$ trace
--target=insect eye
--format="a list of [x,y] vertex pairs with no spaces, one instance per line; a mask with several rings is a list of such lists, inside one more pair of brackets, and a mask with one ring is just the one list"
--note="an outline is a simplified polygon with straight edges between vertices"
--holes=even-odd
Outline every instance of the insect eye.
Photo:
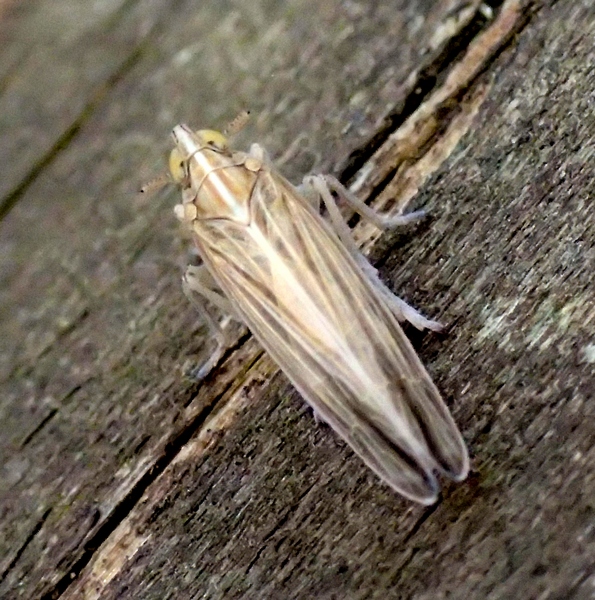
[[175,148],[170,152],[169,165],[169,170],[173,179],[177,183],[181,183],[186,177],[186,162],[177,148]]
[[218,150],[225,150],[228,146],[228,142],[226,137],[221,133],[217,131],[211,130],[203,130],[198,132],[204,144]]

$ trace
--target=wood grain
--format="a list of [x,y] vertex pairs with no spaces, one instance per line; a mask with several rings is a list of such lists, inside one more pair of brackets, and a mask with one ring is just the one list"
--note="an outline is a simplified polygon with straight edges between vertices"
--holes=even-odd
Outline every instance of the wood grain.
[[[479,2],[272,2],[125,0],[94,3],[39,0],[1,5],[0,28],[4,59],[0,71],[0,255],[0,598],[406,598],[425,599],[589,598],[595,581],[594,304],[595,228],[593,213],[595,9],[588,0]],[[146,199],[134,191],[164,168],[169,129],[178,122],[219,129],[244,106],[255,115],[238,144],[256,140],[280,158],[293,143],[294,157],[279,166],[296,183],[309,169],[340,174],[364,195],[383,204],[406,188],[408,208],[425,207],[432,217],[417,227],[383,237],[361,223],[356,229],[386,281],[410,302],[449,325],[448,335],[409,333],[450,406],[472,451],[475,471],[465,483],[446,486],[441,502],[427,510],[406,502],[382,485],[329,429],[315,422],[305,404],[241,327],[221,366],[200,386],[182,376],[209,343],[178,285],[187,246],[175,227],[173,192]]]

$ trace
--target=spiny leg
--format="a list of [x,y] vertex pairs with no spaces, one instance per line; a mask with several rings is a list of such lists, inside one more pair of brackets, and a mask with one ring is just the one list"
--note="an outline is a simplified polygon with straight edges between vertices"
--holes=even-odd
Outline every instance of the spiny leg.
[[391,215],[383,214],[374,209],[358,198],[335,177],[331,175],[319,176],[319,178],[324,182],[326,189],[334,191],[339,195],[362,217],[375,225],[382,230],[388,230],[417,221],[427,216],[425,210],[418,210],[407,214]]
[[[358,199],[333,176],[307,176],[303,183],[303,187],[314,191],[324,203],[328,211],[331,224],[340,239],[374,286],[386,301],[388,306],[399,321],[408,321],[419,330],[428,329],[435,331],[443,331],[443,326],[438,322],[427,318],[403,300],[391,292],[379,277],[378,272],[361,252],[353,238],[351,230],[343,218],[331,193],[331,189],[339,193],[361,217],[372,222],[381,229],[389,229],[413,222],[425,216],[425,212],[421,210],[406,215],[386,216],[379,213]],[[311,193],[306,191],[307,197]]]
[[196,266],[188,265],[182,280],[183,291],[192,304],[196,307],[207,326],[209,334],[209,338],[215,341],[216,347],[205,362],[191,370],[187,375],[199,381],[203,379],[216,365],[222,358],[229,341],[225,331],[204,304],[195,296],[198,294],[225,313],[233,315],[233,310],[229,302],[218,289],[210,274],[204,265]]
[[193,292],[202,296],[223,312],[234,316],[234,311],[231,304],[218,287],[207,268],[203,265],[196,266],[188,265],[185,272],[182,280],[182,284],[184,292],[192,303],[198,307],[198,302],[192,294]]

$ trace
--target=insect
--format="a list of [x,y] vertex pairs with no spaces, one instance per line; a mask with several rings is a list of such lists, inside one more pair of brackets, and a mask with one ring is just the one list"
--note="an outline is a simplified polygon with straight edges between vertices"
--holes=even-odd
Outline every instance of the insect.
[[[356,198],[331,176],[310,176],[298,190],[275,170],[262,147],[254,143],[248,153],[231,150],[226,135],[212,130],[193,131],[183,124],[173,128],[174,147],[169,162],[171,176],[182,188],[182,203],[174,207],[177,217],[192,228],[194,242],[204,264],[188,267],[183,282],[186,293],[202,295],[206,300],[243,321],[321,419],[328,423],[380,478],[405,497],[423,504],[434,504],[439,494],[437,471],[459,482],[467,476],[469,465],[467,449],[451,414],[398,322],[407,320],[418,328],[440,329],[441,325],[426,318],[396,296],[381,282],[374,268],[359,251],[331,193],[336,192],[363,217],[386,229],[419,218],[419,213],[389,217],[381,215]],[[213,319],[205,315],[221,341],[223,334]],[[328,219],[320,215],[320,201],[327,207]]]

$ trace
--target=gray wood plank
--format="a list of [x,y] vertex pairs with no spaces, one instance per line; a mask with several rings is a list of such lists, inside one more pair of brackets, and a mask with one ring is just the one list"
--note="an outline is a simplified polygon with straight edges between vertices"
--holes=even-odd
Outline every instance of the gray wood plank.
[[[137,17],[126,20],[124,6],[114,5],[115,28],[88,45],[82,20],[45,22],[48,47],[62,47],[69,38],[79,41],[55,59],[36,51],[28,56],[20,77],[49,92],[39,101],[45,115],[52,115],[51,70],[42,66],[50,58],[63,75],[70,74],[81,106],[92,106],[64,148],[57,144],[74,119],[41,119],[32,126],[46,141],[33,153],[7,152],[1,168],[18,182],[56,144],[57,151],[24,188],[2,222],[0,307],[2,338],[0,590],[2,597],[266,598],[324,598],[522,598],[588,597],[595,557],[592,531],[593,463],[593,222],[588,206],[592,195],[594,22],[591,2],[506,3],[509,31],[501,21],[500,44],[456,98],[440,105],[421,156],[395,143],[395,128],[448,85],[448,72],[499,19],[499,11],[470,12],[468,28],[454,3],[315,3],[303,1],[288,5],[271,2],[161,5],[129,3]],[[421,160],[425,179],[413,201],[434,216],[415,230],[381,238],[371,251],[385,278],[410,301],[452,326],[448,336],[413,335],[414,342],[448,400],[471,448],[476,470],[466,483],[447,486],[441,503],[427,510],[398,499],[327,428],[315,424],[305,404],[242,331],[223,365],[200,387],[183,378],[182,366],[201,352],[204,331],[178,289],[185,248],[170,213],[174,194],[138,199],[133,190],[162,166],[168,129],[178,121],[217,128],[246,104],[256,115],[243,140],[257,139],[278,156],[304,133],[303,151],[281,168],[295,180],[314,165],[362,181],[362,193],[376,195],[400,163],[399,185]],[[106,66],[89,87],[85,83],[87,46],[114,66],[136,56],[121,78]],[[44,10],[15,10],[2,26],[19,32]],[[8,102],[26,83],[6,77],[0,102]],[[27,145],[16,117],[9,138]],[[12,56],[24,51],[14,35]],[[360,240],[374,235],[361,227]]]

